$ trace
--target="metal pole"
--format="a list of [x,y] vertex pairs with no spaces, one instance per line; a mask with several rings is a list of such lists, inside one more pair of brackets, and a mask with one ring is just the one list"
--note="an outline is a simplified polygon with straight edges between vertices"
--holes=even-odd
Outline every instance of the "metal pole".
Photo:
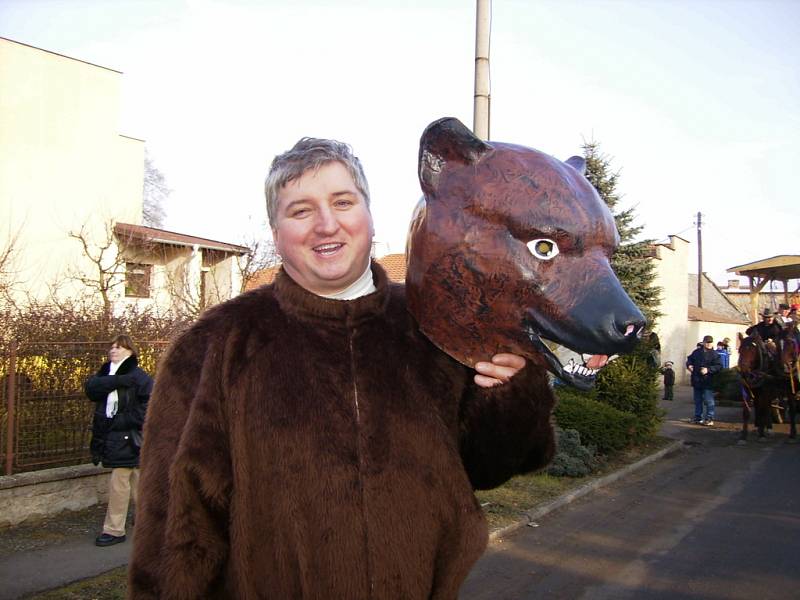
[[702,308],[702,279],[703,275],[702,258],[702,244],[701,221],[702,214],[698,211],[697,216],[697,230],[698,252],[698,281],[697,286],[698,304],[698,308]]
[[5,475],[12,475],[13,471],[15,436],[15,396],[16,392],[15,387],[17,351],[17,341],[12,341],[10,347],[9,366],[7,384],[7,425],[6,448]]
[[489,139],[490,111],[490,71],[489,62],[491,19],[491,0],[477,0],[475,65],[474,100],[474,108],[473,131],[476,136],[483,140]]

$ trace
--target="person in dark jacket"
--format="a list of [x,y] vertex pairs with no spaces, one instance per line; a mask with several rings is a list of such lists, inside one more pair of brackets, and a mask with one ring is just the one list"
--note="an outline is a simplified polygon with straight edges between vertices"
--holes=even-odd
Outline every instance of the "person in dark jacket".
[[761,315],[763,320],[757,324],[750,327],[746,330],[746,335],[753,335],[758,334],[763,342],[767,342],[770,340],[777,341],[781,332],[781,325],[778,324],[775,319],[775,315],[769,308],[765,308]]
[[112,340],[108,353],[110,360],[102,365],[98,372],[86,381],[85,392],[89,399],[95,403],[91,445],[92,462],[96,465],[102,463],[103,467],[112,469],[109,485],[108,507],[101,535],[96,538],[96,546],[108,546],[125,541],[125,523],[131,494],[136,502],[139,473],[139,458],[145,414],[153,385],[152,379],[138,365],[136,346],[128,335],[118,335]]
[[664,395],[663,400],[673,401],[673,397],[675,378],[675,374],[672,361],[667,361],[661,371],[663,375],[664,391]]
[[[691,374],[691,383],[693,390],[695,409],[693,422],[699,424],[710,426],[714,425],[715,405],[713,392],[711,388],[713,375],[723,369],[719,355],[715,350],[712,336],[706,335],[703,339],[703,347],[697,349],[688,357],[687,367]],[[705,405],[705,416],[702,415]]]

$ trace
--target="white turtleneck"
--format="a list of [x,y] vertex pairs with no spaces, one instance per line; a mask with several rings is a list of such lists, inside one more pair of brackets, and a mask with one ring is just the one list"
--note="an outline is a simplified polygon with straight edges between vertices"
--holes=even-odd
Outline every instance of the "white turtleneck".
[[[106,418],[113,418],[118,409],[118,394],[116,388],[107,395],[106,412]],[[127,357],[118,363],[110,362],[109,375],[115,375],[118,369],[127,358]]]
[[329,295],[319,295],[325,298],[341,300],[352,300],[372,293],[376,291],[371,268],[371,263],[368,262],[367,267],[363,274],[352,284],[343,290]]

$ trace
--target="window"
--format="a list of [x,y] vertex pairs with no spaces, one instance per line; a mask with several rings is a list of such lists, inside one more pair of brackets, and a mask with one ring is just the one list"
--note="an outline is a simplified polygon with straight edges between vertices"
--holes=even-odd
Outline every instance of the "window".
[[125,296],[134,297],[146,298],[150,297],[150,285],[152,265],[127,262],[126,267]]

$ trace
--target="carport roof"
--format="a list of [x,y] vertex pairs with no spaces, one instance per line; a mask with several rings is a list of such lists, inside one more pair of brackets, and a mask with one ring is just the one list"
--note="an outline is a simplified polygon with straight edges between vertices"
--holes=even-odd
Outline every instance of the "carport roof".
[[752,277],[757,277],[772,280],[780,281],[800,278],[800,255],[779,255],[773,257],[729,268],[726,272],[734,272],[738,275]]

